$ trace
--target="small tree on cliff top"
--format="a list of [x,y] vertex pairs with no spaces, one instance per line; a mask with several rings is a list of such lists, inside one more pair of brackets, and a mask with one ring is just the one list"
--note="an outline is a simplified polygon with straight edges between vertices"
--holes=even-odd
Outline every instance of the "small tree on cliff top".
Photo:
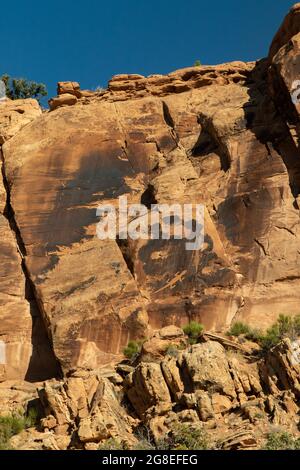
[[39,83],[32,81],[27,80],[23,78],[12,78],[8,75],[4,74],[1,78],[5,85],[6,89],[6,96],[11,99],[14,100],[18,99],[35,98],[38,100],[47,95],[47,91],[46,87],[43,83]]

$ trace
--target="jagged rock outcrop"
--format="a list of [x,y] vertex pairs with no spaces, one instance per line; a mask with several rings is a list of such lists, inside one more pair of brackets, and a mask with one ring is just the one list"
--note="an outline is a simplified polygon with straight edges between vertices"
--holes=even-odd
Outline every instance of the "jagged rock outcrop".
[[178,349],[176,356],[167,353],[160,363],[154,362],[140,363],[135,370],[127,375],[124,384],[127,396],[139,417],[149,425],[157,440],[168,427],[170,421],[204,422],[215,427],[217,422],[221,423],[229,412],[235,413],[242,408],[247,408],[251,402],[253,407],[250,413],[247,409],[246,415],[250,420],[254,415],[255,405],[261,406],[264,402],[263,383],[260,378],[260,367],[258,362],[252,363],[242,356],[237,358],[234,353],[229,354],[219,342],[213,341],[206,341],[183,350]]
[[135,439],[132,434],[132,428],[136,421],[127,414],[125,409],[121,407],[117,389],[108,379],[97,376],[97,374],[77,374],[77,376],[70,377],[63,383],[60,382],[48,384],[38,392],[45,408],[47,417],[41,421],[42,427],[46,430],[53,430],[56,435],[68,435],[77,442],[77,445],[82,445],[89,443],[97,443],[103,440],[111,438],[122,440],[130,444],[134,443]]
[[262,369],[269,389],[273,395],[280,395],[280,390],[291,390],[298,399],[300,398],[300,345],[299,341],[292,342],[287,337],[280,345],[272,350],[267,357]]
[[[1,226],[0,303],[1,313],[0,338],[6,350],[6,361],[0,368],[0,380],[14,378],[40,380],[65,374],[77,368],[91,370],[118,358],[128,340],[150,336],[148,331],[174,324],[179,327],[193,319],[200,321],[209,329],[223,330],[236,318],[264,328],[274,321],[279,313],[298,313],[300,274],[299,202],[300,186],[299,133],[299,105],[293,102],[293,84],[299,72],[299,3],[291,11],[275,38],[267,59],[249,63],[234,62],[217,66],[189,67],[164,76],[118,75],[110,81],[107,90],[93,92],[81,91],[77,82],[58,82],[58,96],[50,102],[51,111],[42,113],[34,100],[0,103],[0,128],[4,185],[0,187]],[[205,244],[201,251],[186,251],[185,240],[99,240],[96,235],[97,206],[108,203],[117,205],[119,195],[128,195],[128,203],[142,202],[149,208],[152,203],[200,203],[204,204]],[[224,384],[219,388],[222,398],[214,397],[220,409],[228,404],[224,397],[233,399],[233,391]],[[180,385],[165,364],[165,374],[174,385],[174,394],[181,393]],[[240,394],[248,393],[242,378]],[[143,380],[134,372],[136,380]]]
[[300,3],[296,3],[285,19],[274,39],[271,45],[269,53],[269,61],[271,62],[270,75],[270,81],[273,98],[280,111],[290,124],[296,126],[297,131],[294,135],[296,143],[299,149],[299,139],[300,91],[300,65],[299,61],[300,51],[300,33],[299,29],[300,17]]
[[[148,425],[157,441],[164,437],[176,423],[188,423],[199,425],[209,430],[210,435],[214,436],[217,448],[236,450],[260,447],[264,435],[271,425],[282,426],[297,434],[299,419],[298,374],[299,364],[295,364],[295,346],[287,338],[260,359],[260,354],[255,358],[245,351],[237,352],[229,346],[226,351],[220,343],[208,341],[177,351],[177,356],[170,357],[167,353],[160,363],[160,371],[157,363],[141,363],[125,378],[124,385],[127,396],[140,418]],[[166,383],[169,393],[164,389]]]
[[225,348],[217,341],[206,340],[202,337],[202,342],[183,348],[179,345],[177,351],[166,351],[164,357],[154,356],[155,362],[144,362],[142,353],[134,364],[119,363],[115,366],[91,372],[77,370],[64,380],[51,380],[39,385],[36,394],[31,386],[26,388],[24,384],[18,388],[12,388],[7,396],[7,404],[13,409],[12,399],[13,393],[39,410],[39,419],[36,428],[29,428],[9,441],[14,448],[25,449],[96,449],[110,440],[116,445],[131,449],[141,446],[157,444],[169,438],[175,430],[185,425],[191,430],[202,430],[208,434],[210,448],[228,450],[257,449],[262,447],[267,435],[273,428],[299,436],[299,370],[299,365],[294,365],[295,351],[294,343],[286,339],[262,356],[262,350],[255,356],[249,354],[245,342],[242,350],[236,351],[229,345]]
[[[78,82],[58,82],[57,87],[57,96],[50,99],[48,103],[49,103],[49,107],[51,111],[52,111],[62,106],[71,106],[75,104],[80,98],[86,98],[95,96],[95,92],[87,90],[81,90]],[[99,95],[99,92],[96,94]]]

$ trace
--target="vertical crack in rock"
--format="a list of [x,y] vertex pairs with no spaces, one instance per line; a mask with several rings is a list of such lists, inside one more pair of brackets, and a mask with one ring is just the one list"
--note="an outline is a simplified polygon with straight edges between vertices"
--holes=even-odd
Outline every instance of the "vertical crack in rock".
[[257,239],[254,239],[254,241],[262,251],[265,256],[268,256],[267,250],[266,249],[262,243]]
[[162,101],[163,113],[163,117],[166,124],[170,129],[171,131],[172,136],[177,146],[178,146],[180,140],[175,128],[175,123],[171,115],[171,113],[167,103],[163,100]]
[[[30,311],[32,318],[32,345],[34,350],[36,338],[35,339],[36,328],[42,337],[38,338],[41,344],[44,338],[46,339],[48,348],[47,348],[42,352],[49,356],[49,372],[42,367],[40,371],[33,362],[34,351],[32,353],[29,366],[24,380],[31,382],[45,380],[62,376],[61,366],[55,356],[51,340],[48,335],[48,330],[44,322],[44,317],[40,308],[40,306],[36,296],[35,287],[31,279],[29,272],[27,268],[25,259],[26,255],[26,248],[22,238],[21,233],[16,221],[14,211],[11,202],[11,192],[9,183],[6,176],[5,167],[5,159],[2,151],[0,148],[1,160],[1,170],[3,183],[6,193],[6,199],[5,208],[3,214],[7,220],[10,228],[15,237],[16,247],[20,256],[20,262],[25,282],[25,298],[30,305]],[[40,350],[38,354],[40,357]],[[43,349],[45,346],[43,343]]]
[[163,113],[164,119],[167,125],[173,129],[174,131],[175,127],[175,124],[170,112],[169,108],[166,102],[164,101],[162,101],[163,109]]
[[14,233],[16,241],[18,251],[22,260],[22,268],[23,266],[23,262],[26,255],[26,251],[25,246],[21,237],[20,231],[16,223],[14,212],[11,205],[10,190],[9,184],[6,177],[5,170],[5,163],[3,154],[1,149],[1,163],[2,163],[1,167],[3,183],[6,193],[6,199],[5,208],[3,214],[8,221],[11,231]]
[[16,223],[15,219],[14,212],[11,205],[10,192],[9,184],[6,177],[5,170],[5,163],[3,154],[1,149],[1,164],[2,162],[1,168],[3,184],[4,188],[6,192],[6,199],[5,208],[3,214],[8,221],[11,231],[14,233],[16,241],[17,248],[19,253],[22,260],[22,267],[23,265],[24,256],[26,256],[26,251],[25,246],[21,237],[20,231]]
[[124,153],[125,159],[126,157],[130,165],[133,172],[135,173],[135,171],[136,171],[130,158],[130,155],[128,151],[128,144],[126,138],[124,141],[124,146],[123,144],[122,149]]
[[117,236],[116,241],[118,246],[129,271],[134,278],[135,278],[134,262],[132,254],[132,248],[129,243],[128,239],[121,239]]

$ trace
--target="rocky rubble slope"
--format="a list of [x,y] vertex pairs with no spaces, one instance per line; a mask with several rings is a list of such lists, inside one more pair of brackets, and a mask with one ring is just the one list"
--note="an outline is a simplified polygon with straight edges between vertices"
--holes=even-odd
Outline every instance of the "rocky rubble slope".
[[[27,429],[11,439],[10,446],[19,449],[96,449],[108,442],[131,449],[143,445],[160,445],[178,424],[203,431],[209,436],[209,447],[232,450],[262,448],[269,432],[286,431],[299,437],[300,364],[294,364],[295,350],[290,340],[286,339],[264,356],[253,343],[233,341],[212,335],[207,333],[199,343],[189,346],[182,329],[171,325],[157,332],[147,340],[138,359],[133,363],[123,361],[114,367],[107,367],[92,371],[74,371],[63,380],[51,380],[37,386],[37,392],[33,392],[27,406],[38,408],[41,418],[35,428]],[[14,407],[11,398],[6,400],[7,406]]]
[[[277,382],[283,380],[285,395],[280,394],[280,403],[287,403],[290,392],[297,396],[299,386],[293,371],[277,380],[272,358],[265,366],[265,379],[271,395],[263,399],[256,364],[248,377],[228,359],[223,347],[214,342],[197,345],[176,359],[164,359],[162,363],[143,360],[122,382],[112,385],[109,379],[90,372],[103,365],[121,360],[123,349],[130,339],[149,337],[153,331],[172,325],[179,327],[195,319],[211,331],[222,332],[237,319],[264,328],[275,321],[279,313],[298,314],[300,276],[299,197],[300,193],[299,106],[297,86],[300,74],[300,4],[296,4],[288,14],[273,41],[267,58],[251,63],[235,62],[214,66],[189,67],[163,76],[120,75],[113,77],[104,91],[82,91],[77,82],[59,82],[58,96],[50,100],[50,110],[42,111],[35,99],[0,102],[1,179],[0,185],[0,393],[5,390],[11,400],[25,405],[36,385],[46,380],[45,399],[50,411],[48,429],[57,429],[83,445],[104,438],[96,417],[109,412],[112,430],[122,420],[122,435],[131,439],[133,424],[117,400],[111,398],[113,387],[119,387],[130,401],[138,419],[148,424],[155,436],[177,412],[210,424],[226,409],[226,414],[250,395],[263,408],[280,420],[282,413],[270,396],[284,389]],[[127,195],[129,203],[144,203],[149,209],[153,203],[202,203],[205,207],[205,244],[201,251],[186,251],[185,240],[98,240],[96,207],[106,203],[117,205],[120,195]],[[217,360],[224,381],[215,383],[215,377],[204,378],[197,368],[203,357],[214,367]],[[58,416],[50,397],[52,386],[62,390],[54,394],[64,408]],[[181,376],[187,369],[192,381],[190,390]],[[91,403],[96,387],[104,400]],[[80,423],[78,431],[69,433],[75,420]],[[208,396],[207,380],[216,389]],[[4,411],[7,403],[2,401],[0,409]]]

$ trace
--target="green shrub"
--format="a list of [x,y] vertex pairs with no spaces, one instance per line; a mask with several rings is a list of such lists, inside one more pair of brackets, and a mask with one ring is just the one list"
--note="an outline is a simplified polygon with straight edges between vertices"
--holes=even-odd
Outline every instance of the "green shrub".
[[178,353],[178,349],[177,345],[173,344],[169,344],[166,349],[165,352],[166,355],[173,357],[177,357]]
[[185,349],[185,345],[183,344],[172,344],[172,343],[168,345],[165,350],[165,354],[172,357],[176,357],[178,356],[178,352],[183,350]]
[[271,326],[261,338],[259,342],[260,345],[263,349],[268,350],[272,348],[278,344],[281,340],[278,329],[276,325]]
[[295,336],[300,336],[300,315],[296,315],[293,319],[293,327]]
[[199,428],[195,428],[189,425],[185,424],[178,424],[171,433],[168,438],[169,450],[208,450],[209,446],[207,435],[203,429]]
[[155,446],[152,444],[150,440],[143,438],[145,439],[139,439],[137,443],[136,443],[132,449],[133,450],[155,450]]
[[37,409],[33,407],[31,407],[28,411],[26,416],[24,417],[25,423],[25,427],[28,428],[33,427],[38,423],[39,419],[39,414]]
[[8,75],[4,74],[1,78],[5,85],[6,89],[6,96],[12,100],[19,99],[34,98],[39,99],[47,95],[47,90],[45,85],[41,83],[38,83],[21,78],[12,78]]
[[293,317],[281,314],[275,323],[263,333],[258,329],[253,329],[248,325],[241,322],[235,322],[227,333],[230,336],[237,336],[244,335],[248,339],[257,342],[264,350],[268,350],[276,346],[285,336],[293,340],[297,338],[300,334],[300,315]]
[[126,357],[131,360],[133,360],[137,357],[141,350],[141,346],[142,346],[141,342],[139,342],[131,340],[128,344],[127,347],[124,348],[123,352],[125,356]]
[[251,341],[259,343],[263,337],[263,334],[261,330],[256,328],[249,328],[249,332],[245,334],[246,339],[250,340]]
[[26,417],[19,415],[8,415],[6,416],[0,416],[0,450],[5,450],[10,448],[9,441],[14,435],[19,434],[23,430],[28,427],[26,420]]
[[156,449],[154,441],[152,434],[150,430],[146,425],[142,424],[137,428],[136,427],[134,434],[137,440],[137,442],[132,449],[133,450],[154,450]]
[[194,66],[201,66],[202,64],[200,60],[196,60],[194,63]]
[[192,344],[196,344],[198,340],[201,336],[202,335],[204,330],[204,326],[201,324],[195,321],[191,321],[189,324],[184,327],[183,328],[184,333],[189,337],[189,343]]
[[271,327],[267,329],[266,333],[262,336],[260,340],[260,344],[264,350],[268,350],[277,345],[283,338],[287,337],[293,340],[297,338],[300,334],[300,315],[293,317],[281,314],[276,322]]
[[209,448],[209,444],[206,432],[200,428],[185,424],[176,424],[167,436],[159,440],[155,444],[153,437],[149,428],[144,427],[135,433],[138,442],[133,448],[133,450],[204,450]]
[[114,438],[110,438],[106,440],[98,446],[98,450],[127,450],[127,447],[122,443],[116,439]]
[[235,336],[237,337],[243,334],[245,335],[250,333],[251,329],[249,326],[241,322],[235,322],[227,333],[228,336]]
[[292,435],[286,432],[272,432],[267,435],[267,440],[265,445],[262,450],[300,450],[300,438],[295,439]]
[[261,330],[260,330],[256,328],[252,328],[248,325],[242,322],[236,322],[231,326],[230,330],[226,333],[228,337],[229,336],[235,336],[237,337],[241,335],[244,335],[246,339],[256,342],[260,342],[263,336]]

